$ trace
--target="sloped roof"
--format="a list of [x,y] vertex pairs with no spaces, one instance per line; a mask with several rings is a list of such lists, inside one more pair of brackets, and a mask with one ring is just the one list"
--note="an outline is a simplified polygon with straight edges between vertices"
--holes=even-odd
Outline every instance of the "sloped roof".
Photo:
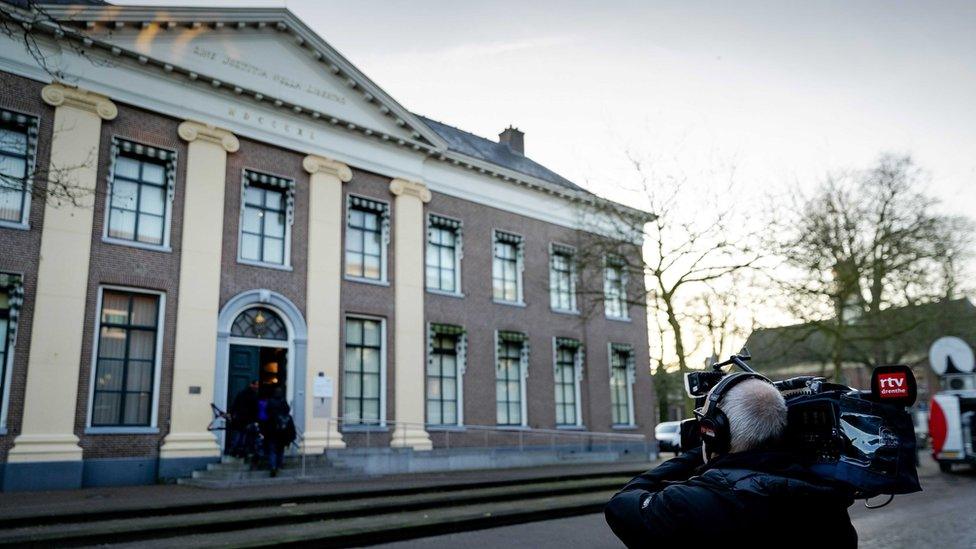
[[588,192],[555,172],[521,154],[514,152],[508,144],[496,142],[438,121],[420,115],[416,115],[442,138],[447,142],[449,150],[469,156],[537,178],[575,191]]
[[[976,306],[967,299],[955,299],[913,306],[894,308],[883,311],[885,321],[898,335],[885,343],[906,354],[919,354],[926,356],[929,345],[936,339],[944,335],[952,335],[960,337],[972,345],[976,344]],[[750,364],[762,371],[772,371],[800,364],[832,362],[832,342],[829,333],[814,322],[755,330],[748,338],[746,344],[753,357]],[[855,345],[847,345],[843,352],[844,361],[855,361],[867,351]],[[859,326],[855,324],[850,327],[852,340],[864,339],[867,346],[872,334],[864,332],[863,337],[858,334]]]

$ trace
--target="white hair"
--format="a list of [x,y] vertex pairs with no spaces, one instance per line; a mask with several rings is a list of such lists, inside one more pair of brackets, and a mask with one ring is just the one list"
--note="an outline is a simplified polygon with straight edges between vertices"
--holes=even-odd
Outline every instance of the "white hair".
[[787,409],[785,401],[779,390],[769,383],[758,379],[749,379],[736,384],[722,398],[718,405],[728,419],[730,434],[730,452],[739,452],[757,448],[782,436],[787,422]]

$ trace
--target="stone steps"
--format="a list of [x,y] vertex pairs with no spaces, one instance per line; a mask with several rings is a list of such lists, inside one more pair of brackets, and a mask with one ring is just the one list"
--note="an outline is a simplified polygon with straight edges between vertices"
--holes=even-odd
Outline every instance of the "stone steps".
[[567,479],[542,478],[507,482],[484,486],[450,485],[410,491],[376,491],[359,495],[353,492],[309,499],[270,500],[263,504],[248,503],[239,507],[224,505],[210,511],[198,509],[168,512],[148,512],[143,515],[115,518],[111,515],[14,528],[13,524],[31,524],[29,519],[0,528],[0,546],[81,546],[125,543],[159,547],[236,546],[261,546],[299,540],[323,546],[362,543],[371,539],[386,540],[455,531],[459,528],[483,527],[487,523],[509,523],[593,511],[601,507],[613,492],[631,478],[631,473],[614,472],[588,475]]

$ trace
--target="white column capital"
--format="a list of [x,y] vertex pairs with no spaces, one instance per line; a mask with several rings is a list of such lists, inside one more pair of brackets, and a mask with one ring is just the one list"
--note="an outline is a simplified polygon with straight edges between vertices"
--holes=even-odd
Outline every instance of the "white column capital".
[[214,143],[222,147],[227,153],[233,153],[239,150],[240,146],[238,138],[232,133],[226,130],[211,125],[189,120],[181,123],[178,127],[178,133],[181,138],[188,142],[192,142],[198,139],[208,142]]
[[304,169],[310,174],[322,173],[327,175],[331,175],[337,178],[342,182],[347,182],[351,180],[352,176],[352,172],[348,165],[333,159],[321,156],[310,154],[304,158],[302,164]]
[[118,111],[116,105],[106,96],[89,91],[80,88],[59,83],[53,83],[44,87],[41,92],[42,99],[48,104],[55,107],[68,106],[96,114],[103,120],[111,120],[117,117]]
[[412,196],[419,199],[421,202],[426,203],[430,201],[432,196],[426,185],[420,182],[405,180],[406,179],[395,178],[390,182],[389,189],[391,193],[397,196]]

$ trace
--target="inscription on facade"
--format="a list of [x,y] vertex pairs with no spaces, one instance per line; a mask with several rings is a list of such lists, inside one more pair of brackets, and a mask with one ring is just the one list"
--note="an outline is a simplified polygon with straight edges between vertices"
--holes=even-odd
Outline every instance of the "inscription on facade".
[[346,105],[346,98],[343,96],[310,83],[274,71],[270,71],[264,68],[246,61],[233,58],[226,54],[197,45],[193,47],[192,53],[199,58],[217,63],[251,76],[265,79],[290,89],[304,92],[317,98],[324,99],[340,104]]
[[313,143],[317,141],[317,135],[314,129],[303,126],[281,119],[252,111],[231,106],[227,108],[227,116],[231,118],[245,122],[251,125],[274,131],[283,134],[308,141]]

